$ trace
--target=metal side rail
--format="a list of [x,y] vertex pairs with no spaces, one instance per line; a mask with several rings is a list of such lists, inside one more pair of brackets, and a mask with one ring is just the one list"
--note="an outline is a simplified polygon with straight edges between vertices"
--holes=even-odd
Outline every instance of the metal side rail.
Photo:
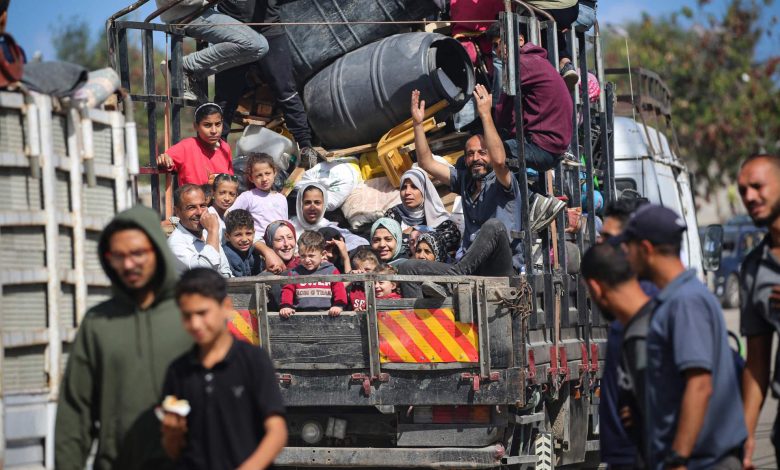
[[[505,450],[502,444],[496,444],[479,448],[373,448],[351,447],[286,447],[274,462],[275,466],[318,466],[351,467],[426,468],[451,469],[472,469],[493,468],[503,464]],[[536,457],[527,456],[532,463]],[[515,461],[516,458],[511,458],[513,463],[521,463]]]

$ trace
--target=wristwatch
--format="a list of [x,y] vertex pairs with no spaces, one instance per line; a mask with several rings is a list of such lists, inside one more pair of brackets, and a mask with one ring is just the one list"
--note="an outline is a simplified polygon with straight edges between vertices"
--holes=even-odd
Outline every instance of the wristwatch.
[[664,468],[672,468],[684,466],[688,466],[687,465],[690,459],[689,457],[684,457],[679,454],[673,450],[665,457],[664,462]]

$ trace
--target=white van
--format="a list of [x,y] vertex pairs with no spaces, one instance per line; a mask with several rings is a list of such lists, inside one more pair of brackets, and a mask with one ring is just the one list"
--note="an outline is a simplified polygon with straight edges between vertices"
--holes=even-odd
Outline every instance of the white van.
[[705,281],[702,252],[696,215],[690,174],[684,163],[677,157],[664,134],[653,127],[647,126],[629,117],[614,116],[614,180],[618,192],[627,189],[632,189],[637,191],[652,203],[661,205],[672,209],[683,216],[688,227],[683,243],[681,256],[686,266],[696,270],[701,280]]

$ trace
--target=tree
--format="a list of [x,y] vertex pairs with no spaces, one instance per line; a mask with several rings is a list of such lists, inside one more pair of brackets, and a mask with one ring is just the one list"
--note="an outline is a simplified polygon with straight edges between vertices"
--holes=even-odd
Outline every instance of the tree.
[[[681,155],[706,186],[733,181],[741,160],[755,152],[779,152],[780,146],[780,98],[778,67],[780,57],[772,56],[760,62],[756,61],[756,48],[763,35],[771,33],[760,26],[760,19],[768,17],[767,8],[773,0],[755,1],[732,0],[723,16],[705,15],[703,7],[709,1],[699,0],[697,11],[685,7],[672,15],[655,19],[645,14],[641,20],[626,25],[631,64],[653,70],[663,78],[672,92],[674,121],[681,149]],[[627,63],[624,39],[606,34],[606,64],[612,67],[622,67]]]

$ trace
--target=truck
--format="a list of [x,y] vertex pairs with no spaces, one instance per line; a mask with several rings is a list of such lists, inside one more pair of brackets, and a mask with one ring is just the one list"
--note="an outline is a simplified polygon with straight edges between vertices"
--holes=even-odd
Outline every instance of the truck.
[[[525,270],[510,279],[459,275],[423,279],[445,285],[450,293],[445,299],[375,299],[372,286],[376,281],[421,282],[420,277],[391,275],[341,275],[317,280],[365,282],[368,309],[365,313],[345,313],[333,319],[323,312],[300,313],[285,321],[267,307],[269,286],[286,282],[284,277],[264,276],[229,280],[229,293],[236,309],[230,327],[238,338],[264,346],[275,363],[279,385],[288,408],[290,442],[276,462],[283,467],[512,468],[594,467],[598,465],[598,406],[607,324],[590,302],[574,261],[595,239],[595,181],[608,202],[615,197],[612,120],[613,86],[605,81],[598,23],[591,32],[570,30],[569,41],[581,78],[594,67],[602,89],[599,99],[591,103],[585,86],[571,97],[576,102],[574,146],[583,163],[563,162],[540,183],[552,193],[569,197],[570,206],[585,213],[584,229],[565,234],[566,221],[562,213],[548,230],[511,234],[524,240]],[[182,31],[177,27],[153,22],[128,20],[124,17],[146,2],[141,0],[112,16],[107,23],[109,50],[127,99],[118,101],[118,111],[92,110],[80,118],[71,107],[47,97],[31,98],[39,106],[37,126],[23,124],[27,97],[14,97],[14,132],[28,136],[16,155],[0,167],[10,182],[26,189],[24,204],[0,223],[0,243],[15,261],[34,234],[41,242],[39,267],[16,270],[4,263],[2,270],[3,308],[3,364],[4,456],[6,468],[53,468],[53,432],[58,388],[69,346],[82,315],[89,306],[110,295],[108,282],[99,271],[96,248],[97,233],[113,214],[138,200],[138,173],[151,179],[152,204],[166,220],[171,198],[163,197],[163,176],[170,182],[164,190],[170,195],[173,178],[160,173],[155,164],[158,105],[163,105],[172,143],[181,138],[181,111],[194,104],[181,97]],[[516,43],[520,24],[527,25],[531,42],[547,37],[551,63],[557,67],[556,25],[551,16],[515,0],[499,15],[506,52],[503,91],[516,96],[520,93]],[[154,34],[165,34],[171,60],[170,92],[162,96],[155,93]],[[139,168],[133,164],[137,143],[131,122],[136,103],[144,105],[149,119],[149,166]],[[141,90],[131,86],[128,36],[141,31],[144,82]],[[100,150],[79,148],[89,121],[106,143]],[[524,159],[519,155],[523,220],[528,220],[528,186]],[[12,244],[16,226],[23,226],[24,245]],[[522,112],[520,99],[515,99],[517,115]],[[46,127],[52,115],[58,126]],[[34,315],[19,315],[33,306]],[[1,95],[0,110],[8,109]],[[39,170],[41,186],[34,186]],[[94,154],[94,164],[83,158]],[[7,323],[18,316],[18,326]],[[521,124],[516,137],[523,140]]]

